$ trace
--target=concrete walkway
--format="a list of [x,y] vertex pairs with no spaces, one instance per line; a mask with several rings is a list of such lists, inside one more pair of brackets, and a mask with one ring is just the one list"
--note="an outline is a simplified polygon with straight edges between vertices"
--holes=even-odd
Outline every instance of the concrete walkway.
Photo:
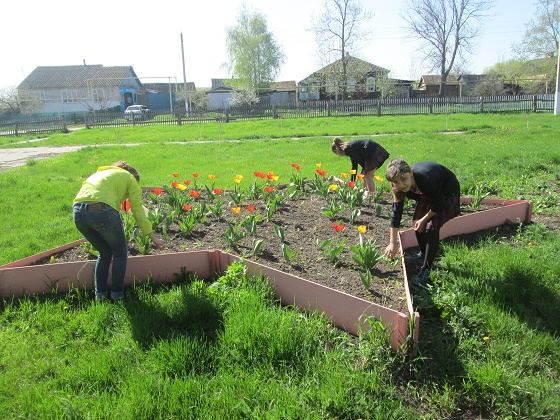
[[0,171],[9,169],[24,165],[29,159],[38,160],[57,156],[63,153],[76,151],[86,146],[53,146],[49,147],[38,147],[24,148],[0,149]]

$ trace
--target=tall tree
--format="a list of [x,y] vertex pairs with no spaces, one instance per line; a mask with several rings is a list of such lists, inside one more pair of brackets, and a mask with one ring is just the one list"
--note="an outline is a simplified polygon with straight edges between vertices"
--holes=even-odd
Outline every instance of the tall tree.
[[420,40],[420,51],[427,62],[433,66],[432,70],[437,69],[440,75],[440,82],[439,97],[444,96],[446,80],[455,65],[468,54],[473,53],[476,45],[476,39],[480,36],[482,20],[487,16],[487,12],[494,6],[494,0],[408,0],[401,14],[407,25],[407,30],[412,37]]
[[235,25],[227,28],[226,46],[229,60],[223,65],[237,83],[237,87],[257,92],[259,88],[265,87],[276,78],[285,59],[284,53],[272,33],[268,31],[267,22],[265,16],[258,12],[250,12],[244,3]]
[[537,6],[537,13],[534,20],[531,20],[526,26],[526,30],[523,38],[520,44],[514,44],[511,49],[521,58],[527,59],[536,58],[543,58],[549,56],[555,56],[559,50],[560,32],[560,0],[538,0],[536,4]]
[[336,60],[337,65],[328,67],[329,74],[322,75],[323,80],[330,80],[329,84],[336,84],[337,90],[341,87],[345,98],[348,86],[348,78],[355,79],[363,76],[362,69],[352,69],[350,65],[352,59],[352,55],[359,51],[370,39],[365,25],[371,18],[371,14],[362,4],[359,0],[325,0],[323,11],[317,17],[312,19],[312,31],[315,35],[318,51],[319,60],[324,66]]

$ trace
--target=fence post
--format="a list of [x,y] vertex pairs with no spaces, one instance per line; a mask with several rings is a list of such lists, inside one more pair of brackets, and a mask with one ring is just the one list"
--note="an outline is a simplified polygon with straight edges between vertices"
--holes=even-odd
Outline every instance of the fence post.
[[381,115],[381,102],[379,99],[377,102],[377,116],[380,117]]
[[64,134],[65,133],[68,133],[69,131],[66,124],[65,120],[65,116],[63,114],[61,117],[61,121],[63,129]]
[[225,122],[228,123],[229,121],[229,109],[226,108],[225,111]]
[[177,112],[177,115],[178,119],[177,117],[178,122],[178,126],[181,126],[182,125],[181,116],[181,112]]
[[433,112],[433,99],[431,98],[428,99],[429,114],[432,114]]
[[331,116],[331,112],[329,104],[329,102],[326,103],[327,111],[327,116],[329,117]]
[[16,137],[19,136],[19,121],[16,121],[15,126],[15,135]]
[[273,119],[277,119],[278,118],[277,114],[277,110],[275,104],[272,108],[273,115]]
[[532,99],[533,106],[532,104],[533,112],[537,112],[537,96],[535,95],[533,95],[533,101]]
[[479,112],[482,113],[484,112],[484,105],[483,105],[484,103],[482,95],[480,98],[479,107]]

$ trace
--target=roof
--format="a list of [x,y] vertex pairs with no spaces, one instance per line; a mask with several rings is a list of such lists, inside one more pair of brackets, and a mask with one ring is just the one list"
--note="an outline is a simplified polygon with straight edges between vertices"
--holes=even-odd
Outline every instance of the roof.
[[[74,65],[72,66],[40,66],[34,69],[21,83],[18,87],[32,89],[57,88],[68,88],[87,87],[89,80],[96,79],[96,86],[102,86],[111,87],[121,85],[124,79],[130,74],[137,79],[132,66],[115,66],[105,67],[102,65]],[[139,83],[138,79],[135,83]]]
[[[347,66],[359,69],[359,72],[363,74],[374,73],[383,73],[387,74],[391,71],[384,68],[355,57],[347,55],[348,62]],[[323,73],[330,73],[342,67],[342,59],[338,59],[332,63],[318,70],[301,81],[297,84],[308,83],[309,79],[315,79],[319,75]]]
[[[439,75],[423,75],[421,78],[419,85],[439,85],[441,81],[441,76]],[[446,81],[446,85],[455,85],[459,84],[457,78],[457,76],[453,75],[448,75]]]
[[[143,83],[143,87],[147,90],[159,92],[168,93],[170,89],[171,84],[171,91],[176,93],[177,89],[183,90],[184,82],[172,82],[170,83]],[[187,91],[196,91],[195,84],[194,82],[187,82]]]

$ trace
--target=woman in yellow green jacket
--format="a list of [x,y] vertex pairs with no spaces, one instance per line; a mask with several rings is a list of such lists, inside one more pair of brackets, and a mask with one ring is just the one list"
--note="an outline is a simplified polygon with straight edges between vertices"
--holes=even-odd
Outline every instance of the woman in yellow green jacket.
[[113,261],[112,273],[111,300],[121,300],[124,295],[124,280],[127,263],[128,248],[124,233],[124,229],[119,211],[121,204],[128,199],[132,213],[140,230],[150,237],[151,241],[162,250],[164,246],[164,241],[158,238],[152,230],[151,225],[145,213],[142,201],[142,190],[139,184],[140,177],[137,170],[124,161],[119,161],[110,166],[99,167],[97,172],[86,179],[73,201],[73,218],[77,228],[99,253],[95,268],[95,297],[99,301],[108,299],[108,288],[107,283],[110,265]]

